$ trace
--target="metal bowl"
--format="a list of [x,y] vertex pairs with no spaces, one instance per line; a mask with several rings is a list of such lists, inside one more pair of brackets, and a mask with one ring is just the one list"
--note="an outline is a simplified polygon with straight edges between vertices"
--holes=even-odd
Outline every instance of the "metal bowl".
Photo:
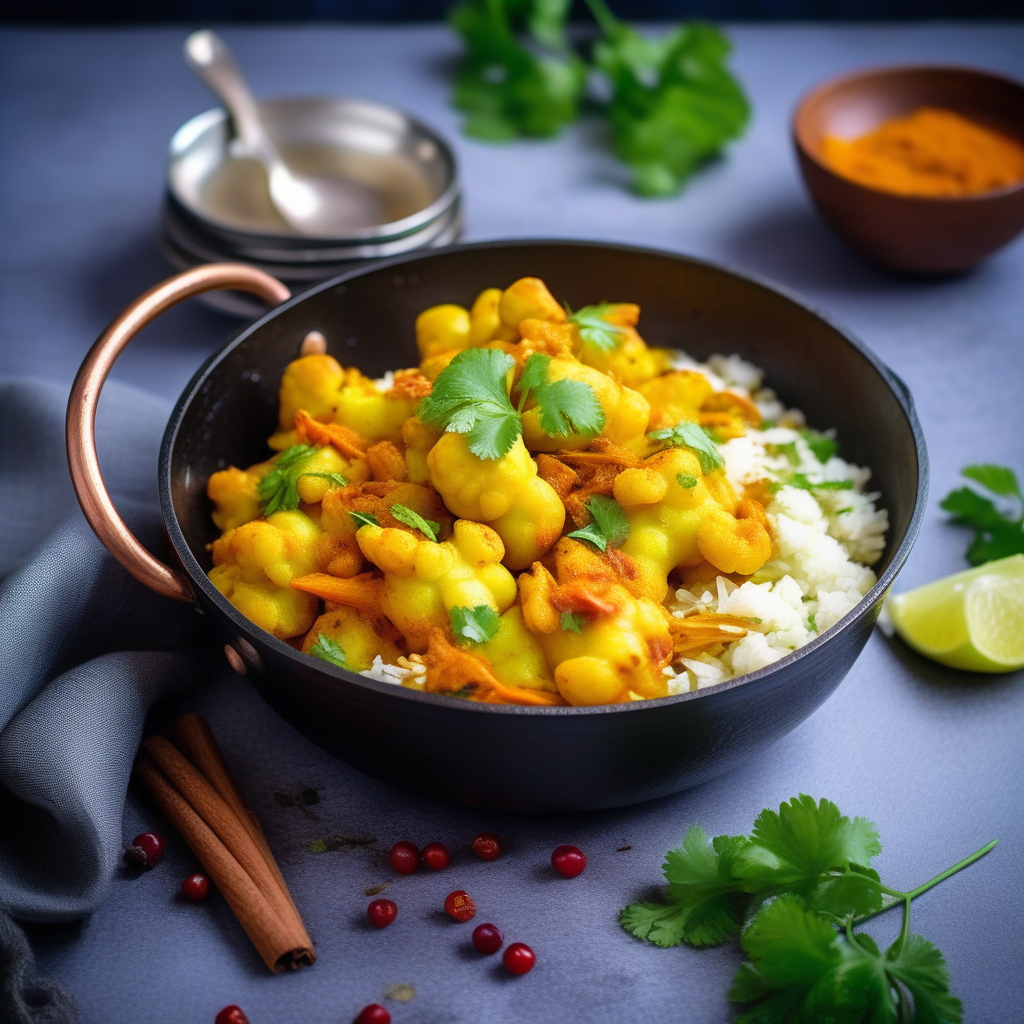
[[[394,108],[363,100],[333,97],[275,99],[259,103],[261,119],[281,153],[294,169],[311,174],[338,174],[371,188],[388,217],[386,222],[353,229],[332,238],[311,238],[294,232],[272,206],[263,168],[256,161],[235,156],[230,118],[223,108],[211,109],[191,119],[174,134],[169,148],[162,242],[166,259],[178,270],[226,260],[240,260],[269,272],[294,288],[306,288],[368,260],[384,258],[419,249],[448,245],[457,240],[461,229],[460,192],[455,158],[447,143],[427,126]],[[253,317],[263,311],[250,295],[209,295],[206,301],[225,311]]]
[[[183,571],[164,566],[138,546],[116,515],[102,487],[90,425],[100,385],[118,353],[145,323],[180,298],[214,286],[247,287],[273,299],[285,294],[276,282],[244,267],[206,267],[163,284],[128,308],[94,347],[78,375],[69,406],[69,459],[83,509],[106,545],[140,579],[166,595],[197,602],[226,642],[229,660],[289,723],[336,756],[375,777],[440,799],[519,810],[583,810],[630,804],[686,789],[755,756],[818,708],[843,679],[869,637],[882,600],[910,550],[920,527],[927,490],[927,456],[912,401],[904,384],[852,335],[794,299],[771,287],[710,264],[663,252],[597,243],[529,241],[476,244],[400,258],[347,274],[281,305],[244,330],[200,369],[177,403],[165,434],[158,470],[164,523]],[[210,474],[229,463],[246,466],[266,456],[264,439],[276,426],[278,381],[310,331],[321,332],[331,354],[373,376],[417,362],[413,320],[424,307],[443,302],[469,303],[483,289],[529,275],[543,277],[556,296],[576,306],[606,298],[639,302],[644,336],[655,345],[685,348],[696,357],[731,351],[760,365],[784,402],[801,408],[818,427],[836,427],[846,458],[871,468],[891,523],[877,583],[857,607],[819,638],[773,665],[722,685],[663,699],[601,707],[514,707],[470,702],[380,683],[313,660],[252,625],[209,583],[207,544],[216,536],[205,491]]]
[[[321,251],[322,259],[310,260],[306,250],[256,250],[253,254],[242,257],[248,265],[259,268],[286,284],[293,293],[301,292],[320,282],[365,265],[370,260],[403,253],[409,249],[409,238],[415,238],[414,249],[431,249],[450,245],[458,241],[462,229],[461,202],[457,199],[445,212],[414,235],[377,244]],[[232,256],[219,248],[220,244],[179,216],[169,203],[164,210],[162,240],[163,253],[170,265],[180,271],[222,261]],[[253,320],[266,311],[266,305],[249,293],[237,291],[216,291],[201,296],[206,304],[223,312]]]

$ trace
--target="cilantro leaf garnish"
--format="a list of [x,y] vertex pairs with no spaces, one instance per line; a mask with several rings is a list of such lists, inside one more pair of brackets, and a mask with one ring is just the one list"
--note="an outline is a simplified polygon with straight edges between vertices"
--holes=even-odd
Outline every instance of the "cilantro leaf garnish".
[[371,525],[374,526],[380,526],[379,522],[375,516],[369,513],[350,511],[350,515],[355,522],[357,530],[363,526]]
[[684,420],[675,426],[651,432],[648,436],[655,440],[662,441],[669,447],[685,447],[694,452],[700,462],[702,473],[706,475],[725,466],[725,460],[709,433],[694,422]]
[[685,489],[693,489],[697,484],[697,478],[689,474],[685,474],[679,473],[676,478],[679,485]]
[[593,495],[585,505],[593,520],[584,527],[568,534],[569,537],[590,542],[602,552],[606,550],[609,545],[616,548],[621,546],[628,535],[630,524],[629,520],[622,508],[615,499],[602,495]]
[[649,40],[615,18],[603,0],[586,0],[604,35],[594,48],[595,63],[611,83],[612,95],[608,110],[616,153],[633,170],[635,187],[642,196],[674,195],[699,165],[718,153],[724,144],[740,134],[749,119],[749,104],[739,85],[724,64],[731,48],[728,39],[713,26],[697,21],[681,26],[660,41]]
[[853,482],[849,480],[842,480],[815,482],[810,481],[805,474],[797,473],[783,483],[787,485],[810,491],[819,490],[849,490],[853,488]]
[[569,322],[576,325],[583,342],[601,351],[610,351],[616,348],[620,340],[627,332],[623,326],[609,322],[605,317],[612,307],[609,303],[603,302],[597,305],[588,305],[573,313],[568,303],[564,303]]
[[390,510],[395,519],[411,527],[420,531],[430,540],[437,543],[437,535],[440,529],[440,524],[434,521],[426,520],[409,507],[401,504],[396,504],[391,506]]
[[[811,451],[820,463],[825,464],[838,451],[838,443],[832,438],[822,433],[812,429],[805,429],[799,432]],[[766,429],[763,423],[761,429]]]
[[584,622],[583,618],[576,613],[568,612],[561,613],[561,629],[577,633],[581,633]]
[[784,454],[794,469],[800,465],[801,459],[797,450],[796,441],[782,444],[774,444],[766,446],[771,454]]
[[961,471],[963,476],[979,485],[997,499],[1009,499],[1002,502],[1005,511],[998,506],[996,501],[979,493],[971,487],[963,487],[949,493],[940,504],[943,509],[951,513],[955,524],[968,526],[974,530],[974,536],[966,554],[968,561],[974,566],[1024,552],[1024,498],[1018,478],[1012,469],[992,464],[970,465]]
[[509,451],[521,433],[521,418],[509,400],[507,378],[516,361],[501,350],[474,348],[459,352],[434,381],[432,392],[420,404],[417,415],[425,423],[453,432],[465,434],[470,451],[481,459],[498,459]]
[[311,647],[309,653],[314,657],[346,670],[351,670],[347,662],[344,651],[340,644],[324,634],[319,633],[316,641]]
[[566,378],[550,381],[550,356],[536,352],[530,355],[516,389],[519,394],[520,413],[530,392],[537,405],[540,427],[548,436],[559,437],[571,434],[587,437],[598,435],[605,425],[605,415],[592,386],[584,382]]
[[499,629],[500,617],[497,611],[487,605],[479,605],[472,608],[453,606],[450,611],[450,623],[456,638],[475,643],[482,643],[491,639]]
[[303,469],[308,460],[317,454],[320,449],[309,445],[298,444],[290,447],[281,453],[274,462],[272,471],[258,482],[257,491],[265,516],[269,516],[278,511],[290,511],[296,509],[300,502],[298,483],[300,476],[326,478],[337,487],[346,486],[349,481],[339,473],[310,472]]
[[570,50],[563,34],[570,0],[534,0],[524,3],[513,0],[464,0],[450,13],[450,23],[466,44],[466,53],[456,79],[453,104],[468,115],[462,130],[468,135],[491,141],[506,141],[518,135],[548,137],[557,135],[565,125],[575,120],[586,75],[581,60]]

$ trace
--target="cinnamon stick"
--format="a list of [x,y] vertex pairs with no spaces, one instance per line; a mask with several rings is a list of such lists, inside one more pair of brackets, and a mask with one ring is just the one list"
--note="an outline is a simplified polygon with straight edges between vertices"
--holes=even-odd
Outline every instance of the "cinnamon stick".
[[314,962],[316,955],[300,921],[301,936],[296,933],[294,922],[282,916],[224,844],[146,753],[140,752],[136,765],[136,771],[165,815],[183,837],[226,900],[268,967],[276,972]]
[[199,713],[189,713],[178,719],[175,729],[175,739],[180,750],[205,777],[234,813],[253,839],[286,895],[291,898],[277,862],[270,849],[258,820],[246,804],[206,720]]
[[260,849],[245,826],[202,774],[164,737],[152,736],[142,746],[174,787],[229,851],[282,919],[291,926],[300,944],[311,946],[310,940],[295,908],[281,883],[269,867]]

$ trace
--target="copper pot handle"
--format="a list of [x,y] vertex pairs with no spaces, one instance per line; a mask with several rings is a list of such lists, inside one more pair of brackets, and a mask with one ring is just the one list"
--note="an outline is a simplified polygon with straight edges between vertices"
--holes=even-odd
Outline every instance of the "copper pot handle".
[[156,285],[125,308],[96,341],[80,367],[70,393],[66,423],[66,438],[70,476],[84,515],[101,542],[132,576],[157,593],[181,601],[196,602],[189,577],[157,560],[135,538],[114,507],[101,475],[96,446],[95,418],[100,392],[113,364],[135,335],[164,311],[197,294],[220,289],[233,289],[253,293],[274,306],[290,298],[290,290],[273,276],[244,264],[221,263],[193,268]]

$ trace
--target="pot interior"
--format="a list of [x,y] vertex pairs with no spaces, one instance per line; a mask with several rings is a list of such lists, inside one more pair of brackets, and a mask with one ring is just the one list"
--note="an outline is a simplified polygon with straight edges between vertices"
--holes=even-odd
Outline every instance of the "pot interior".
[[881,576],[908,538],[926,468],[923,441],[908,397],[898,394],[903,386],[874,356],[820,315],[774,289],[721,268],[668,253],[595,243],[505,242],[456,247],[385,263],[330,282],[266,315],[208,361],[180,399],[166,437],[160,477],[166,512],[176,519],[187,547],[177,552],[191,573],[214,596],[204,574],[211,564],[207,546],[216,536],[205,491],[208,476],[227,465],[246,466],[268,457],[265,439],[275,430],[279,379],[309,330],[323,332],[331,355],[373,377],[418,363],[414,329],[415,316],[430,305],[451,301],[468,307],[484,287],[505,287],[524,275],[542,277],[557,299],[575,308],[604,300],[637,302],[641,308],[640,333],[650,345],[682,348],[695,358],[734,353],[764,369],[766,385],[774,389],[785,404],[803,410],[811,427],[836,429],[842,458],[872,468],[871,489],[881,491],[880,506],[888,510],[890,525],[886,550],[874,569]]

